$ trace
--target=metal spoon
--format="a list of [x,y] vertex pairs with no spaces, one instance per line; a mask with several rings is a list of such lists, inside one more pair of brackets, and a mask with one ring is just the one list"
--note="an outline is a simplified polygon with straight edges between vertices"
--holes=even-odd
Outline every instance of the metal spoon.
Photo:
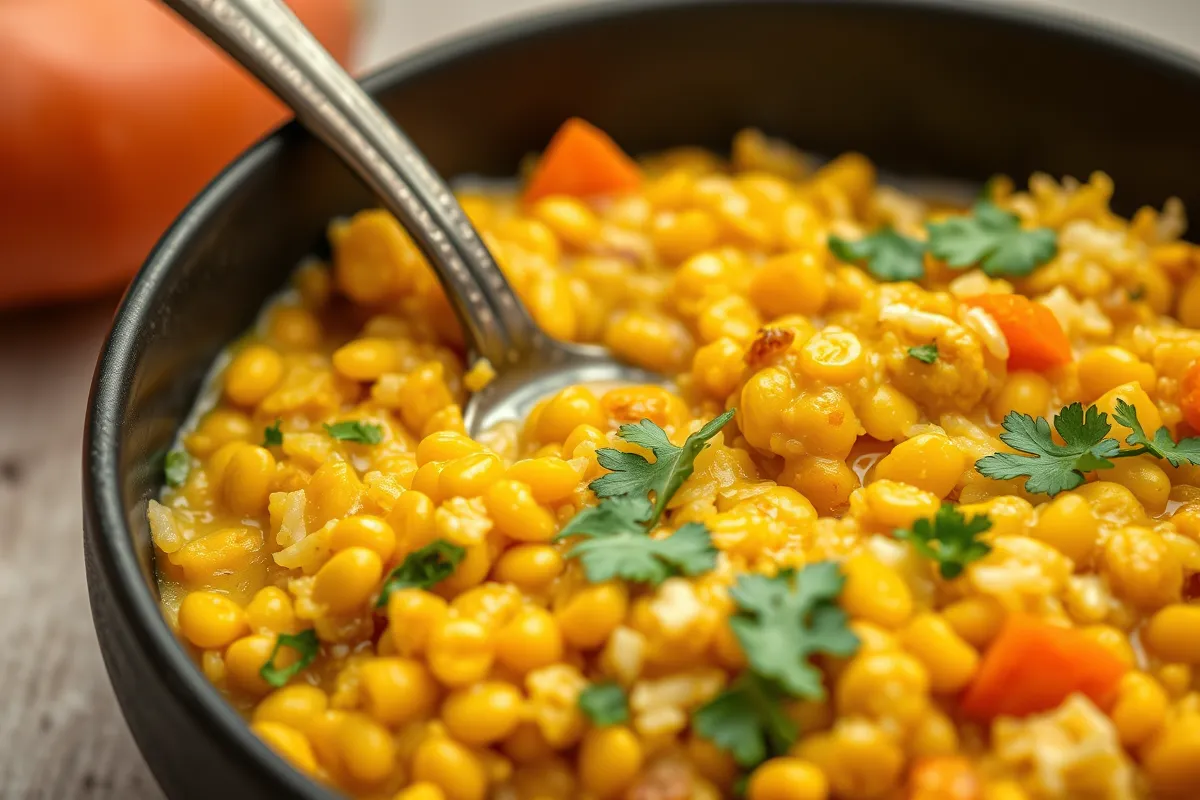
[[280,0],[161,0],[236,59],[293,110],[298,120],[342,158],[378,195],[382,203],[406,228],[437,274],[464,329],[470,359],[487,358],[498,374],[486,388],[472,395],[464,408],[464,422],[472,436],[504,420],[522,418],[539,398],[572,384],[599,382],[661,382],[663,377],[613,360],[604,348],[560,342],[548,336],[534,323],[454,197],[452,191],[384,111],[337,63]]

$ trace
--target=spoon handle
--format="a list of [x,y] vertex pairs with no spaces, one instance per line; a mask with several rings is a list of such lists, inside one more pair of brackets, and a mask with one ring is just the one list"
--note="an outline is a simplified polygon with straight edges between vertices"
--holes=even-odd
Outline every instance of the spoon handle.
[[371,187],[414,239],[438,275],[463,326],[473,353],[491,360],[498,367],[544,345],[545,337],[533,322],[447,186],[387,114],[327,52],[287,7],[277,0],[161,0],[224,49],[288,105],[302,124],[332,149]]

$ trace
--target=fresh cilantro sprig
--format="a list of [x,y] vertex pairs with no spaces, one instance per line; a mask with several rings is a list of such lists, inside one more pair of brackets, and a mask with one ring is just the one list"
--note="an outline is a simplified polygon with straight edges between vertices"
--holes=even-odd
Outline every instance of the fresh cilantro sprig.
[[1019,276],[1027,275],[1037,267],[1052,259],[1057,254],[1057,241],[1055,232],[1049,228],[1023,229],[1018,216],[997,206],[989,200],[979,200],[974,206],[970,215],[949,217],[945,221],[927,224],[929,252],[952,268],[964,268],[979,264],[988,276],[1008,275]]
[[1107,415],[1092,404],[1086,409],[1078,402],[1064,408],[1054,417],[1053,426],[1063,441],[1062,446],[1054,441],[1049,423],[1044,419],[1011,411],[1003,420],[1001,439],[1019,453],[994,453],[978,460],[975,465],[982,476],[1004,480],[1027,476],[1025,489],[1031,493],[1044,493],[1052,496],[1084,484],[1087,472],[1114,467],[1112,459],[1148,454],[1166,460],[1174,466],[1182,464],[1200,464],[1200,437],[1193,437],[1175,443],[1165,426],[1158,429],[1152,439],[1147,436],[1138,419],[1135,406],[1118,399],[1114,412],[1115,422],[1132,430],[1126,441],[1132,449],[1122,449],[1119,441],[1108,437],[1112,427]]
[[644,496],[653,493],[655,498],[651,515],[645,520],[647,528],[652,528],[660,520],[670,498],[693,472],[695,459],[713,437],[733,418],[735,411],[731,409],[710,421],[686,439],[682,447],[672,444],[663,429],[649,419],[643,419],[639,423],[622,425],[618,435],[629,443],[651,450],[655,457],[653,463],[641,455],[611,448],[600,448],[596,452],[599,465],[611,471],[588,484],[598,498],[628,495]]
[[992,521],[985,515],[974,515],[969,519],[951,504],[943,504],[932,518],[918,519],[909,530],[899,529],[894,532],[895,538],[909,542],[922,555],[938,563],[940,574],[948,580],[958,577],[969,563],[984,557],[991,551],[991,546],[976,537],[992,528]]
[[581,510],[556,536],[556,540],[577,535],[584,538],[567,552],[567,557],[580,559],[589,581],[596,583],[619,577],[632,581],[657,584],[674,575],[697,575],[712,570],[716,562],[716,551],[706,528],[700,523],[687,523],[665,538],[654,538],[649,535],[648,522],[653,510],[649,498],[635,495],[627,495],[608,499],[593,507]]
[[1002,423],[1005,432],[999,436],[1001,440],[1024,455],[999,452],[976,461],[976,468],[982,475],[1003,480],[1027,475],[1025,489],[1031,493],[1043,493],[1053,496],[1063,491],[1076,488],[1085,482],[1085,473],[1113,467],[1112,459],[1120,449],[1118,441],[1106,438],[1111,428],[1106,415],[1093,405],[1085,411],[1081,403],[1076,402],[1065,407],[1054,417],[1053,426],[1065,443],[1061,446],[1053,440],[1050,425],[1045,418],[1036,418],[1013,411],[1006,415]]
[[[319,642],[315,629],[308,629],[294,635],[283,633],[278,635],[269,658],[259,670],[260,676],[271,686],[277,688],[284,686],[291,678],[305,669],[315,660],[319,652]],[[283,667],[275,667],[275,661],[282,647],[287,647],[298,653],[298,658],[290,665]]]
[[847,614],[835,603],[846,580],[837,563],[825,561],[807,565],[798,572],[789,568],[770,578],[756,574],[742,574],[729,592],[737,607],[729,623],[739,641],[753,672],[774,682],[789,695],[809,699],[822,699],[825,695],[820,671],[810,663],[811,657],[818,654],[849,656],[859,647],[859,639],[847,626]]
[[618,435],[627,441],[650,450],[656,459],[652,462],[643,455],[610,448],[597,449],[598,463],[610,471],[588,484],[601,503],[579,511],[555,537],[556,541],[569,537],[583,538],[567,552],[567,557],[579,559],[590,582],[601,582],[615,578],[657,585],[673,575],[695,575],[712,570],[716,563],[716,552],[707,529],[699,522],[686,523],[665,538],[651,535],[665,511],[672,496],[694,471],[695,458],[707,447],[707,443],[736,413],[730,409],[687,437],[682,447],[671,443],[663,429],[648,419],[621,426]]
[[1141,449],[1130,451],[1122,451],[1121,456],[1130,456],[1147,453],[1166,460],[1175,468],[1183,464],[1200,464],[1200,437],[1191,437],[1176,443],[1165,426],[1160,427],[1155,433],[1152,439],[1148,438],[1137,416],[1135,407],[1123,400],[1117,399],[1114,411],[1114,418],[1117,423],[1131,429],[1131,433],[1126,439],[1126,443]]
[[809,660],[815,655],[850,656],[861,645],[856,635],[847,627],[847,615],[835,604],[845,580],[837,563],[817,562],[797,571],[788,568],[773,577],[751,574],[740,575],[730,594],[737,607],[729,622],[747,658],[748,669],[728,688],[694,713],[692,723],[695,733],[730,752],[737,764],[748,769],[771,757],[785,753],[797,737],[797,726],[783,711],[783,702],[790,697],[818,700],[826,696],[821,673]]
[[888,226],[859,240],[853,241],[830,235],[828,245],[835,256],[843,261],[855,263],[863,263],[870,274],[883,281],[894,281],[917,280],[924,276],[924,258],[925,246],[923,242],[900,234]]
[[164,475],[167,485],[173,487],[179,487],[185,483],[190,470],[190,459],[187,453],[181,450],[173,450],[166,453],[164,464]]
[[749,769],[773,756],[784,754],[795,741],[798,735],[797,725],[782,709],[784,696],[772,683],[747,671],[727,689],[696,710],[692,719],[692,726],[696,734],[730,753],[739,766]]
[[908,348],[907,353],[909,357],[926,364],[934,364],[938,359],[939,355],[936,343],[929,343]]
[[409,554],[388,576],[383,583],[376,607],[385,607],[392,592],[408,588],[429,589],[452,575],[467,553],[466,549],[445,540],[439,539]]
[[625,723],[629,718],[628,704],[625,692],[618,684],[609,682],[588,685],[580,694],[577,703],[581,711],[597,726],[610,726]]
[[969,214],[953,216],[942,221],[926,223],[927,241],[906,237],[886,227],[856,241],[849,241],[836,236],[829,236],[828,247],[842,261],[862,263],[870,274],[882,281],[918,280],[924,276],[924,255],[927,251],[953,269],[961,269],[979,265],[988,276],[1025,276],[1057,254],[1057,234],[1050,228],[1024,229],[1018,216],[999,207],[989,199],[980,198]]
[[264,429],[263,447],[281,446],[283,443],[283,434],[281,428],[281,420],[277,418],[274,423]]
[[332,438],[342,441],[372,445],[379,444],[383,438],[383,431],[380,425],[358,421],[344,421],[331,424],[325,424],[324,429]]

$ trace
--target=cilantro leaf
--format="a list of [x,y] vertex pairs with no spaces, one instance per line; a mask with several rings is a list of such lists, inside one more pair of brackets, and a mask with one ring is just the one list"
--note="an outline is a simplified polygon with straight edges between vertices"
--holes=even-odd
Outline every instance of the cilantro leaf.
[[880,280],[893,281],[918,280],[924,276],[924,262],[925,244],[918,240],[901,235],[888,226],[856,241],[849,241],[837,236],[829,236],[828,246],[835,256],[845,262],[863,263],[870,274]]
[[[666,538],[652,538],[636,519],[649,511],[649,500],[632,496],[609,499],[590,511],[603,510],[591,515],[584,522],[576,524],[579,514],[555,539],[572,534],[588,537],[568,550],[567,557],[581,559],[588,581],[595,583],[617,578],[656,585],[675,575],[697,575],[715,568],[717,552],[705,527],[699,522],[688,522]],[[606,528],[599,523],[612,526]]]
[[1200,465],[1200,437],[1193,437],[1181,440],[1177,443],[1173,440],[1166,426],[1160,427],[1155,433],[1153,439],[1148,438],[1137,416],[1135,407],[1123,400],[1118,398],[1114,412],[1114,420],[1119,424],[1131,429],[1131,433],[1126,439],[1127,444],[1142,447],[1141,451],[1120,453],[1123,455],[1134,455],[1145,452],[1166,460],[1174,467],[1186,464]]
[[908,348],[907,352],[910,357],[926,364],[932,364],[937,361],[939,355],[936,343],[929,343]]
[[745,673],[730,687],[694,712],[692,725],[696,735],[709,740],[732,755],[736,763],[744,768],[752,768],[770,757],[783,754],[795,741],[798,735],[797,725],[782,711],[783,697],[778,689],[769,682],[751,673]]
[[979,264],[988,276],[1005,275],[1019,276],[1028,275],[1035,268],[1052,259],[1057,254],[1057,239],[1054,231],[1047,228],[1023,229],[1018,216],[1001,208],[988,200],[980,200],[975,205],[970,215],[952,217],[942,222],[928,224],[929,250],[934,256],[953,268],[964,268]]
[[277,419],[272,425],[268,426],[264,429],[264,438],[262,447],[282,446],[283,442],[283,434],[281,430],[281,420]]
[[859,639],[846,627],[847,615],[835,602],[846,580],[835,562],[818,562],[805,566],[799,573],[786,569],[773,578],[755,574],[742,574],[729,592],[738,609],[729,622],[746,655],[751,669],[760,676],[773,680],[790,695],[810,699],[822,699],[825,695],[821,672],[809,662],[810,657],[819,653],[841,656],[850,655],[858,649]]
[[943,504],[932,519],[920,519],[914,522],[911,530],[895,530],[895,538],[910,542],[917,551],[926,557],[938,562],[940,573],[944,579],[953,579],[962,573],[967,563],[983,558],[991,551],[990,545],[975,538],[992,527],[992,521],[985,515],[973,515],[969,520],[952,504]]
[[585,507],[575,514],[554,538],[555,542],[572,535],[614,535],[627,533],[641,535],[646,533],[645,523],[652,511],[652,505],[649,499],[643,496],[630,495],[611,498],[592,507]]
[[594,725],[600,726],[620,725],[629,719],[628,705],[625,692],[618,684],[609,682],[588,685],[578,696],[578,706]]
[[658,523],[671,497],[693,472],[695,459],[708,443],[735,414],[735,409],[731,409],[710,421],[688,437],[682,446],[678,447],[669,441],[664,430],[650,420],[644,419],[638,423],[622,425],[618,434],[628,442],[651,450],[656,460],[651,462],[640,454],[626,452],[612,448],[603,448],[596,451],[599,464],[611,471],[588,484],[598,497],[604,498],[630,494],[647,495],[653,491],[655,498],[653,509],[645,524],[650,528]]
[[[270,656],[260,669],[258,674],[270,685],[277,688],[284,686],[291,678],[305,669],[315,660],[319,652],[319,643],[315,629],[308,629],[294,635],[283,633],[278,634]],[[275,667],[275,661],[282,647],[289,647],[300,654],[296,661],[286,667]]]
[[1013,411],[1005,416],[1002,425],[1006,432],[1000,435],[1002,441],[1024,454],[998,453],[979,459],[974,466],[985,477],[1004,479],[1028,476],[1024,489],[1032,493],[1044,493],[1052,496],[1085,483],[1085,473],[1099,469],[1113,468],[1111,458],[1119,456],[1119,443],[1106,437],[1111,428],[1106,415],[1093,405],[1085,412],[1082,405],[1077,402],[1062,409],[1054,418],[1054,427],[1066,444],[1060,445],[1053,441],[1049,423],[1043,418],[1035,418]]
[[167,485],[173,487],[178,487],[184,484],[190,471],[190,459],[187,453],[181,450],[174,450],[166,454],[164,465],[164,475]]
[[403,562],[395,568],[384,581],[376,607],[386,607],[391,592],[408,588],[428,589],[452,575],[466,554],[466,549],[443,539],[439,539],[407,555]]
[[383,436],[383,431],[380,425],[358,421],[344,421],[336,423],[324,425],[326,432],[333,438],[338,440],[372,445],[381,443]]

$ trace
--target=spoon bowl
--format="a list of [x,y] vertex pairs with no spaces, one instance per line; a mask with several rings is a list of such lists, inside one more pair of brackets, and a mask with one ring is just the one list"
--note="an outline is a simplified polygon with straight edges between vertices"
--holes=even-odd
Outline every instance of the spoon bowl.
[[447,185],[381,107],[350,77],[280,0],[162,0],[232,56],[294,111],[296,118],[329,147],[375,191],[384,207],[396,216],[424,254],[442,284],[462,326],[468,349],[468,364],[486,358],[496,373],[494,380],[469,398],[462,415],[469,434],[476,435],[505,420],[524,416],[538,399],[556,390],[579,383],[662,383],[662,376],[618,362],[601,347],[570,344],[554,340],[537,327]]
[[615,361],[604,347],[563,343],[545,336],[523,359],[510,363],[482,389],[471,395],[463,411],[464,426],[473,437],[506,421],[522,419],[528,415],[537,401],[569,386],[584,384],[666,383],[665,378],[658,374]]

